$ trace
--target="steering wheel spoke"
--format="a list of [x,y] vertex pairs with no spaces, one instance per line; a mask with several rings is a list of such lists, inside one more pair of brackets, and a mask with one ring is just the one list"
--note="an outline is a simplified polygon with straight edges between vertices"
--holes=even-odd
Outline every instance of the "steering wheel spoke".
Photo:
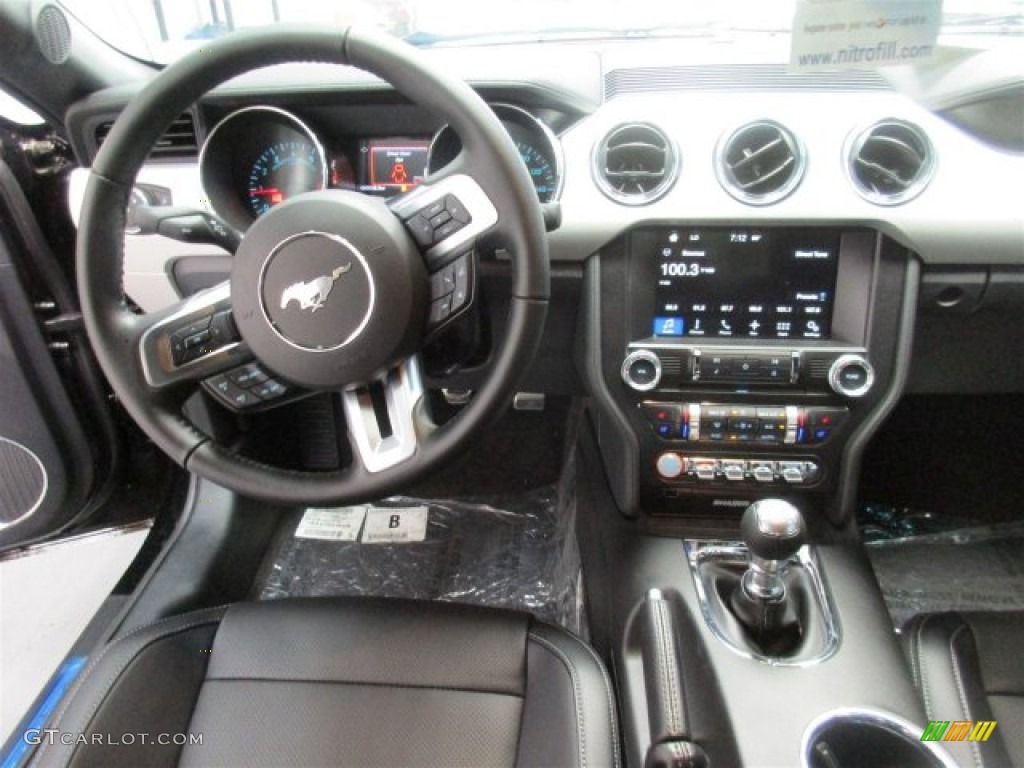
[[237,330],[231,313],[230,286],[227,281],[189,298],[168,310],[151,316],[143,316],[140,321],[144,328],[139,337],[138,349],[145,382],[155,391],[187,382],[198,382],[251,361],[252,356]]
[[343,408],[354,453],[364,469],[371,474],[383,472],[409,459],[417,452],[422,435],[434,427],[427,413],[424,385],[418,357],[411,357],[370,382],[342,391]]

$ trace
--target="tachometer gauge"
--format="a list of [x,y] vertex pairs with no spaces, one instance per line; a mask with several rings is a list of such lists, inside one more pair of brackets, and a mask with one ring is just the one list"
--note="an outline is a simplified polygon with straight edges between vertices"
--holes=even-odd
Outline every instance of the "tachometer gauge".
[[259,217],[276,205],[298,194],[326,188],[328,183],[328,162],[320,140],[306,124],[290,112],[272,106],[256,106],[240,109],[228,115],[213,128],[203,146],[200,157],[201,180],[209,205],[226,221],[240,231],[244,231]]
[[318,149],[307,140],[294,140],[277,142],[263,150],[252,163],[248,176],[248,205],[253,214],[258,217],[269,211],[271,207],[294,195],[323,188]]

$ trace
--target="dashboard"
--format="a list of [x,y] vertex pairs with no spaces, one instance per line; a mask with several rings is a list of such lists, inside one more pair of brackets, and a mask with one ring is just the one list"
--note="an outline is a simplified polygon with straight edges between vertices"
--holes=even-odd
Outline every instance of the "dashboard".
[[[593,395],[607,473],[621,509],[672,510],[684,496],[692,509],[740,508],[765,485],[826,500],[849,495],[859,450],[907,386],[924,391],[1018,391],[1024,387],[1016,357],[1000,350],[1021,348],[1019,314],[1024,302],[1024,230],[1018,189],[1024,173],[1024,140],[1018,120],[1024,77],[1018,64],[990,63],[985,55],[938,61],[926,72],[794,73],[753,51],[694,42],[625,41],[428,50],[423,53],[474,85],[505,126],[533,180],[539,202],[558,211],[548,238],[554,283],[547,334],[528,382],[533,391]],[[283,199],[308,191],[336,187],[390,199],[459,161],[460,138],[437,118],[363,72],[316,65],[291,65],[256,71],[212,91],[175,125],[139,174],[137,193],[143,202],[208,208],[241,231]],[[157,310],[229,275],[232,259],[216,247],[127,234],[125,250],[125,290],[145,311]],[[69,110],[67,123],[76,153],[86,167],[133,88],[95,93]],[[483,286],[493,333],[502,329],[500,292],[486,275],[501,275],[500,257],[484,259]],[[71,213],[76,220],[88,172],[77,170],[68,188]],[[472,373],[455,386],[472,389]]]

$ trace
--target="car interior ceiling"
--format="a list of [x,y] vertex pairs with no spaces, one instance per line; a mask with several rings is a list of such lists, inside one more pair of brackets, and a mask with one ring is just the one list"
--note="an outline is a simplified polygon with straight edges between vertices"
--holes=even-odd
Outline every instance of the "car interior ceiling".
[[[146,542],[67,657],[99,670],[53,677],[0,754],[13,765],[494,763],[659,766],[988,766],[1024,764],[1024,517],[1024,419],[1024,221],[1017,187],[1024,168],[1024,70],[978,53],[976,68],[939,56],[914,84],[884,70],[805,73],[768,63],[696,64],[662,40],[586,41],[414,49],[376,32],[243,30],[163,69],[115,51],[57,3],[0,3],[0,37],[11,42],[0,86],[43,116],[38,126],[0,119],[0,557],[19,556],[62,539],[148,523]],[[69,731],[206,730],[202,747],[18,746],[19,734],[39,723]],[[64,15],[72,53],[55,63],[38,32],[43,10]],[[982,737],[927,738],[935,722],[998,723]],[[261,735],[232,719],[230,707],[265,718]],[[307,741],[281,734],[319,728]]]

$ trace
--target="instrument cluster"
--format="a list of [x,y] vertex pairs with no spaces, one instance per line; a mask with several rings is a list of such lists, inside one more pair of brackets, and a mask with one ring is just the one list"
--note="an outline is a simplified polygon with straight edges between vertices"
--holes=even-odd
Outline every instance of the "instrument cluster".
[[[325,189],[348,189],[388,198],[407,192],[452,162],[461,152],[461,141],[451,126],[444,126],[432,136],[378,136],[338,139],[325,137],[292,112],[273,106],[249,106],[230,113],[212,128],[202,148],[199,161],[202,186],[211,207],[227,222],[242,232],[272,207],[299,194]],[[520,153],[542,203],[556,200],[561,192],[562,164],[559,141],[544,123],[519,107],[500,104],[492,106]]]

